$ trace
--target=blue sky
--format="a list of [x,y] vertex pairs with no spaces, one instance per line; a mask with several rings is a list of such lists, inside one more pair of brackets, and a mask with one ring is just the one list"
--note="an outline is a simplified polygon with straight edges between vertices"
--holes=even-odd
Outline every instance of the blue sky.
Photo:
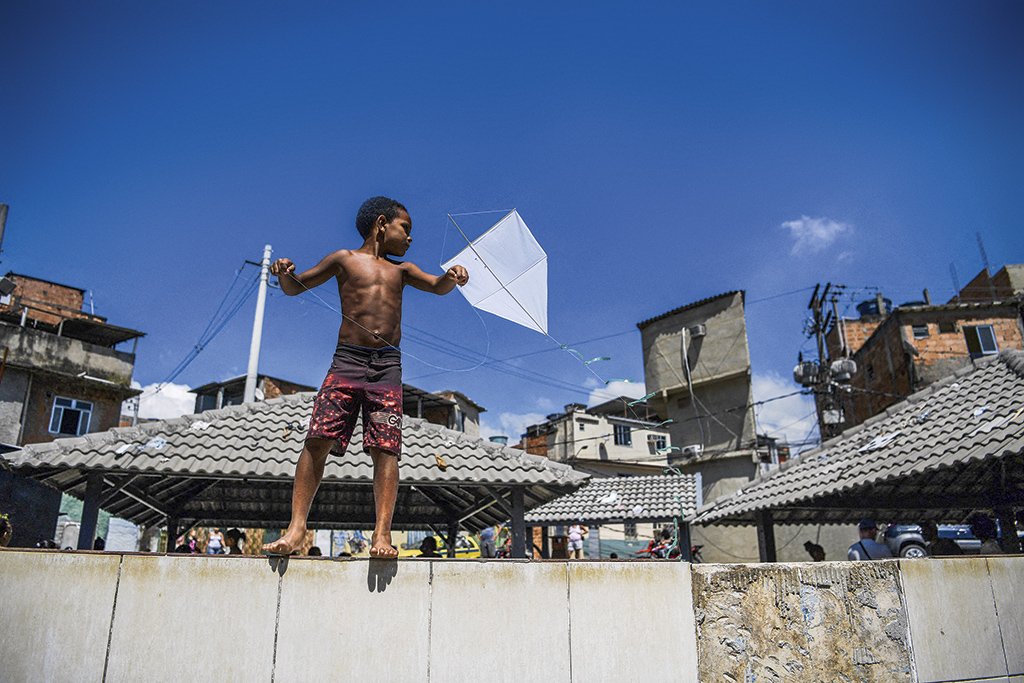
[[[599,367],[602,377],[643,380],[636,322],[694,300],[732,289],[746,288],[751,351],[758,398],[790,390],[789,372],[800,346],[808,291],[757,301],[829,280],[857,288],[879,287],[896,302],[918,298],[926,285],[937,299],[951,296],[950,262],[964,282],[982,267],[974,234],[981,231],[992,264],[1024,261],[1020,228],[1024,97],[1024,8],[1018,3],[723,3],[709,6],[589,4],[585,10],[538,4],[483,8],[471,3],[397,4],[375,11],[319,2],[300,9],[255,3],[5,3],[1,9],[0,201],[12,205],[0,267],[89,288],[97,311],[116,324],[143,329],[135,375],[142,386],[162,381],[200,335],[244,259],[258,260],[265,242],[305,267],[332,249],[359,245],[352,218],[363,198],[383,192],[407,203],[415,224],[410,259],[436,270],[449,212],[517,207],[549,254],[551,334],[566,343],[618,335],[576,346],[583,354],[613,358]],[[405,378],[427,389],[458,388],[485,406],[488,432],[511,432],[568,402],[588,399],[595,386],[588,372],[564,353],[549,350],[509,361],[546,379],[538,383],[487,368],[441,374],[410,356]],[[471,368],[470,350],[500,359],[553,348],[546,338],[485,314],[482,322],[458,295],[437,299],[413,290],[406,298],[406,351],[443,368]],[[320,382],[333,348],[338,315],[313,303],[276,295],[268,303],[261,371],[313,385]],[[252,299],[176,381],[189,387],[245,372]],[[811,409],[799,398],[774,404],[762,420],[775,429]],[[455,358],[422,343],[426,332],[460,345]],[[806,422],[786,431],[800,439]]]

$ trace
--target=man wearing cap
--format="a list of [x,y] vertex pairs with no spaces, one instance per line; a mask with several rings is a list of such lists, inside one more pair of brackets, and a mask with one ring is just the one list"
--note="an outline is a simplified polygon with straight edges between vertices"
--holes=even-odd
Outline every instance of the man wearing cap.
[[848,560],[853,561],[888,559],[894,557],[885,544],[878,543],[875,539],[878,531],[875,521],[871,519],[864,519],[858,524],[860,540],[849,547],[848,552]]

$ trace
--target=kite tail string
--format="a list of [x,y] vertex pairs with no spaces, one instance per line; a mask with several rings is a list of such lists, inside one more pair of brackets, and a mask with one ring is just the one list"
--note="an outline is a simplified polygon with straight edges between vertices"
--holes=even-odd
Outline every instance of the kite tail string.
[[[403,356],[408,356],[431,368],[446,372],[467,372],[472,371],[482,366],[489,360],[490,336],[483,318],[475,308],[473,309],[484,328],[487,338],[487,344],[486,349],[479,363],[468,368],[448,368],[436,365],[406,350],[402,351]],[[340,309],[335,307],[303,283],[292,273],[287,273],[292,279],[303,287],[305,291],[320,301],[324,306],[340,315],[344,319],[349,321],[386,345],[391,346],[390,342],[367,328],[351,317],[343,313]]]

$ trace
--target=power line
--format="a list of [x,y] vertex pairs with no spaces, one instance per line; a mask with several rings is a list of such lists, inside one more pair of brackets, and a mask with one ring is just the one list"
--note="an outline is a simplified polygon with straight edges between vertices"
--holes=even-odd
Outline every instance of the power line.
[[165,387],[180,375],[219,334],[236,314],[258,285],[259,273],[243,285],[239,291],[235,293],[235,287],[246,264],[244,263],[236,272],[235,276],[214,312],[211,316],[195,344],[159,384],[155,389],[150,392],[140,395],[138,399],[147,398],[159,394]]

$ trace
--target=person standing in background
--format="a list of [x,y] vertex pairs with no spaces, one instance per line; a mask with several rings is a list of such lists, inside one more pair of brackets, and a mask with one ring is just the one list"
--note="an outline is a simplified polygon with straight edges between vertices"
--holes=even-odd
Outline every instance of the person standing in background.
[[211,532],[207,543],[206,552],[208,554],[223,554],[224,539],[223,535],[218,528],[214,528]]
[[494,558],[496,555],[495,531],[493,526],[489,526],[482,529],[479,534],[481,553],[481,558]]
[[875,521],[871,519],[862,519],[858,526],[860,540],[851,545],[848,551],[848,559],[852,561],[891,559],[893,555],[887,546],[875,541],[878,531]]
[[581,520],[569,527],[568,534],[568,547],[570,559],[583,559],[583,540],[588,532],[587,527],[583,525]]

